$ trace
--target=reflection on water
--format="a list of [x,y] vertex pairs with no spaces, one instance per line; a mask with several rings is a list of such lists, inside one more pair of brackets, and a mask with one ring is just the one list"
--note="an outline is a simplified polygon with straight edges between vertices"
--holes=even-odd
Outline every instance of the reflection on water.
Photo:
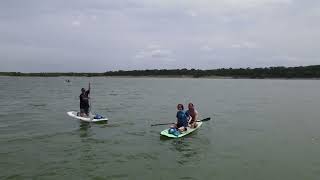
[[192,163],[192,162],[200,157],[201,150],[199,146],[197,145],[196,138],[193,138],[193,136],[195,136],[197,132],[193,132],[193,133],[181,138],[175,139],[169,138],[164,136],[160,136],[160,140],[167,141],[167,140],[170,141],[171,139],[170,145],[171,145],[170,149],[177,152],[178,154],[177,159],[176,159],[178,164],[182,165],[186,163]]
[[91,123],[87,122],[80,121],[80,130],[89,130],[87,129],[91,127]]
[[100,122],[95,122],[95,124],[104,125],[108,124],[108,121],[98,121]]
[[165,136],[160,135],[160,140],[163,141],[171,140],[173,139]]
[[172,149],[174,149],[179,152],[179,156],[177,156],[177,163],[181,165],[184,165],[185,163],[192,162],[195,158],[196,157],[198,152],[197,153],[197,148],[192,147],[190,144],[191,142],[185,139],[186,138],[182,138],[180,139],[175,139],[172,143]]
[[93,125],[96,125],[103,128],[108,127],[108,125],[107,121],[104,121],[92,123],[88,122],[80,121],[79,126],[80,137],[87,137],[91,136],[91,129]]
[[84,122],[80,121],[80,127],[79,131],[80,133],[80,137],[88,137],[90,132],[91,125],[92,124],[88,122]]

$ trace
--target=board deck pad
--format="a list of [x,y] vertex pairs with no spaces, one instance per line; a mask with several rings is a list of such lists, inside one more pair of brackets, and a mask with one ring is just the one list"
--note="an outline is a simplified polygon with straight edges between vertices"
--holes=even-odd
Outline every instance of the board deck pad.
[[101,119],[96,119],[88,117],[82,117],[77,115],[78,112],[74,111],[70,111],[66,113],[71,117],[87,122],[95,122],[106,121],[109,119],[105,117]]
[[198,127],[194,128],[187,127],[187,131],[183,131],[182,133],[177,136],[173,135],[174,134],[169,134],[168,130],[171,128],[169,128],[164,130],[160,133],[163,137],[164,136],[171,138],[179,138],[189,134],[196,130],[200,128],[203,122],[197,122],[197,126]]

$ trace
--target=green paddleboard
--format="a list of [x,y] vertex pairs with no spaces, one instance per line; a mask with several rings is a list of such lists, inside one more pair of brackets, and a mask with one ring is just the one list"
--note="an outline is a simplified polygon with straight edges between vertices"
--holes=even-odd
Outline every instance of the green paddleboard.
[[176,136],[172,134],[169,134],[168,131],[170,128],[164,130],[159,134],[170,138],[179,138],[189,134],[196,130],[200,128],[203,122],[197,122],[197,126],[196,128],[192,128],[188,127],[187,130],[187,131],[182,132],[180,135]]

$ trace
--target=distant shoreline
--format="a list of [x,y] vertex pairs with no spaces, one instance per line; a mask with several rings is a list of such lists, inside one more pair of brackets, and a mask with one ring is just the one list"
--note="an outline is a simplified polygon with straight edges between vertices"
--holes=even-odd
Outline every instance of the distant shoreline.
[[233,79],[232,77],[216,76],[199,77],[195,77],[188,75],[182,75],[178,76],[172,75],[173,76],[167,75],[151,75],[149,76],[105,76],[103,77],[112,78],[180,78],[184,79],[182,78],[200,79]]
[[52,78],[59,77],[69,79],[67,78],[78,77],[82,77],[93,78],[97,77],[112,78],[136,78],[136,79],[143,78],[150,78],[168,79],[172,78],[173,79],[216,79],[229,79],[238,80],[236,79],[242,80],[246,79],[251,80],[320,80],[320,78],[317,77],[313,78],[260,78],[240,77],[234,77],[214,76],[208,76],[196,77],[184,75],[178,76],[172,76],[166,75],[160,76],[154,75],[156,76],[128,76],[89,76],[64,76],[39,76],[32,76],[34,75],[28,76],[16,76],[4,75],[0,75],[0,77],[18,77],[25,78],[23,77],[32,78],[42,77],[45,78]]
[[320,80],[320,78],[258,78],[240,77],[241,78],[236,77],[232,77],[216,76],[204,76],[200,77],[186,76],[103,76],[101,77],[112,78],[157,78],[161,79],[162,78],[175,78],[180,79],[178,78],[185,79],[239,79],[239,80],[244,79],[248,79],[255,80],[253,79],[261,80],[265,79],[266,80],[286,80]]
[[144,78],[195,78],[218,79],[316,79],[316,80],[320,79],[320,65],[314,65],[310,66],[286,67],[279,66],[281,67],[250,68],[239,68],[235,69],[231,68],[211,69],[207,70],[195,69],[157,69],[135,70],[123,70],[102,72],[98,73],[72,72],[48,72],[32,73],[10,72],[0,72],[0,76],[32,77],[59,77],[63,76],[68,77],[114,77],[139,78],[143,77]]

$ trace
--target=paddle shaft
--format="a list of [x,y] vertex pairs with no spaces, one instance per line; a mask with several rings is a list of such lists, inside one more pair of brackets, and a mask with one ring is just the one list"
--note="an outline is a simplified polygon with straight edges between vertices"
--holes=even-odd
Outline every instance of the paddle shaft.
[[[175,123],[169,122],[171,123],[166,123],[152,124],[151,126],[165,125],[173,124]],[[209,117],[204,119],[200,120],[195,121],[198,122],[208,121],[212,118]]]
[[[91,110],[92,112],[92,107],[91,96],[90,98],[88,94],[89,102],[89,116],[92,121],[94,118],[95,117],[90,115],[92,115]],[[91,83],[89,81],[89,88],[88,88],[90,92],[90,96],[92,92],[91,86]]]

